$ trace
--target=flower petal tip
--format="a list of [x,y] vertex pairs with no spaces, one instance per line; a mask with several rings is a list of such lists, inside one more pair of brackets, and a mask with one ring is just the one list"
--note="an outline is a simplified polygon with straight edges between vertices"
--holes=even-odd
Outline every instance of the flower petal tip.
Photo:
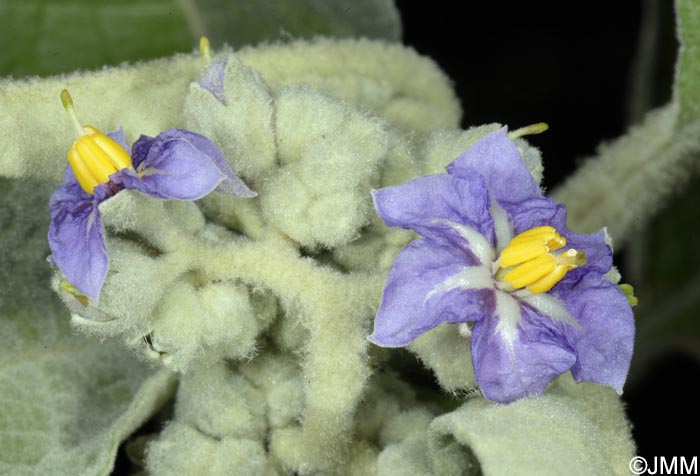
[[229,175],[224,172],[223,180],[220,183],[215,189],[217,192],[242,198],[254,198],[258,196],[258,193],[252,190],[239,178],[233,172]]
[[375,332],[373,334],[367,337],[368,341],[380,347],[387,348],[397,348],[404,347],[409,344],[413,340],[393,340],[390,338],[385,338],[379,337]]

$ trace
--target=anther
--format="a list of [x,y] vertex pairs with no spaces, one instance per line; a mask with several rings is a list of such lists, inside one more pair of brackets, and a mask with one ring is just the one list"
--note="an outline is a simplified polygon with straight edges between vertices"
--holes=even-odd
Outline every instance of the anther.
[[72,144],[67,154],[68,160],[76,179],[86,193],[93,194],[96,186],[108,182],[111,174],[132,166],[132,159],[125,149],[115,141],[92,126],[82,127],[78,121],[70,94],[64,89],[60,95],[62,103],[75,127],[78,137]]
[[557,251],[566,246],[566,238],[561,236],[552,226],[542,226],[525,231],[514,237],[502,252],[496,264],[500,267],[495,274],[495,279],[507,285],[502,288],[509,291],[526,288],[534,294],[547,292],[565,276],[567,272],[585,264],[585,253],[571,248],[563,252]]
[[506,248],[502,250],[498,263],[500,267],[505,268],[517,265],[538,257],[547,253],[563,248],[566,244],[566,239],[559,234],[552,226],[542,226],[531,229],[519,234],[511,240]]

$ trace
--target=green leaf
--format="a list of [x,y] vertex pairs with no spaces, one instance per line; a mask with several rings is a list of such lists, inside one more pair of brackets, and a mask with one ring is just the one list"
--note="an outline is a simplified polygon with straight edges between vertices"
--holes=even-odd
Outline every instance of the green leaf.
[[401,26],[399,13],[392,0],[357,0],[353,1],[299,0],[292,2],[285,0],[239,0],[235,1],[221,0],[184,0],[184,4],[193,29],[198,35],[207,34],[214,45],[219,46],[225,42],[235,47],[266,41],[311,38],[317,35],[340,37],[364,37],[400,41],[401,37]]
[[498,405],[481,398],[470,400],[456,411],[438,418],[431,426],[431,445],[433,449],[453,449],[455,442],[468,447],[479,460],[483,473],[492,476],[509,475],[530,476],[556,476],[564,474],[589,475],[629,475],[628,464],[635,450],[621,403],[612,389],[595,384],[575,384],[568,374],[554,382],[543,396],[521,400],[507,405]]
[[[0,362],[0,398],[4,404],[0,408],[0,474],[69,476],[107,475],[112,469],[118,445],[156,410],[172,390],[173,376],[167,371],[153,372],[130,356],[121,345],[85,338],[70,336],[63,322],[41,320],[26,326],[27,316],[19,314],[16,319],[25,319],[25,324],[19,327],[39,334],[36,345],[25,345],[23,352],[4,356]],[[18,325],[4,315],[0,328],[4,336],[17,337],[26,341],[26,335],[17,335]]]
[[48,253],[46,242],[47,221],[46,204],[52,187],[44,182],[0,179],[0,244],[0,279],[4,285],[0,287],[0,438],[0,473],[16,476],[107,475],[111,470],[119,443],[148,418],[173,391],[173,377],[166,371],[157,372],[137,360],[118,343],[74,335],[69,326],[69,317],[49,286],[49,266],[45,259]]
[[401,29],[399,13],[392,0],[335,1],[309,0],[290,2],[282,0],[269,1],[237,0],[75,0],[68,2],[57,0],[0,0],[0,76],[52,75],[82,69],[97,69],[103,66],[154,58],[192,50],[198,36],[207,35],[216,47],[227,43],[236,47],[266,41],[295,38],[310,38],[317,35],[340,37],[361,36],[400,41]]
[[69,72],[78,69],[96,69],[106,64],[113,65],[126,61],[153,58],[192,49],[193,43],[187,21],[177,0],[149,0],[145,2],[137,0],[75,0],[68,2],[57,0],[1,0],[0,5],[0,51],[0,75],[24,76],[32,74],[45,75]]
[[700,68],[700,3],[696,0],[676,0],[676,10],[679,41],[681,45],[676,71],[675,100],[680,103],[679,124],[685,124],[700,118]]

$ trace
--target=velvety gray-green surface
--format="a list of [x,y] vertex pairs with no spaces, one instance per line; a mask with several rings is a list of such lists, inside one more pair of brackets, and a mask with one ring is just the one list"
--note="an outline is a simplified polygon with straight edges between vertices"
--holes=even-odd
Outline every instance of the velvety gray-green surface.
[[85,475],[108,474],[113,464],[117,447],[123,439],[145,421],[173,389],[174,379],[169,371],[150,368],[114,343],[78,335],[70,328],[68,313],[48,286],[50,274],[45,258],[49,254],[46,242],[47,225],[44,219],[49,192],[53,187],[46,182],[0,179],[0,199],[4,205],[0,210],[0,278],[4,284],[0,299],[0,449],[0,474],[25,475]]

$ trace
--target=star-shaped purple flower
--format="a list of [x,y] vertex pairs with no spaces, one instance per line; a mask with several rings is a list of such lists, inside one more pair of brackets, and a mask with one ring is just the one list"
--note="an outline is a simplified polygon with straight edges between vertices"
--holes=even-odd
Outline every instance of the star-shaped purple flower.
[[[51,196],[49,207],[51,219],[48,237],[53,261],[79,291],[94,300],[98,299],[109,265],[98,205],[123,189],[134,189],[151,196],[164,199],[195,200],[203,197],[215,189],[235,196],[246,197],[257,196],[232,171],[217,147],[206,137],[186,130],[170,129],[154,138],[142,135],[133,145],[131,151],[132,167],[125,168],[109,175],[109,181],[96,185],[93,194],[87,193],[78,182],[71,166],[67,167],[64,177],[64,182]],[[123,130],[107,134],[128,152]]]
[[[399,253],[389,274],[370,340],[383,347],[404,347],[421,334],[443,323],[470,323],[472,356],[477,382],[487,399],[504,403],[540,394],[554,377],[570,370],[577,381],[590,381],[610,386],[621,392],[630,365],[634,336],[633,314],[625,294],[605,276],[612,266],[612,251],[606,243],[604,231],[590,235],[575,234],[567,228],[565,207],[544,196],[525,165],[514,143],[503,128],[482,138],[447,167],[447,173],[422,177],[405,184],[372,192],[377,212],[387,225],[410,229],[422,235]],[[585,264],[565,266],[564,276],[545,292],[535,291],[538,286],[520,287],[504,281],[503,277],[513,266],[502,269],[502,252],[510,243],[530,241],[529,234],[550,226],[560,234],[560,240],[553,250],[566,244],[574,253],[566,254],[544,248],[543,259],[556,263],[572,263],[572,259],[586,255]],[[532,269],[534,260],[526,264]]]

